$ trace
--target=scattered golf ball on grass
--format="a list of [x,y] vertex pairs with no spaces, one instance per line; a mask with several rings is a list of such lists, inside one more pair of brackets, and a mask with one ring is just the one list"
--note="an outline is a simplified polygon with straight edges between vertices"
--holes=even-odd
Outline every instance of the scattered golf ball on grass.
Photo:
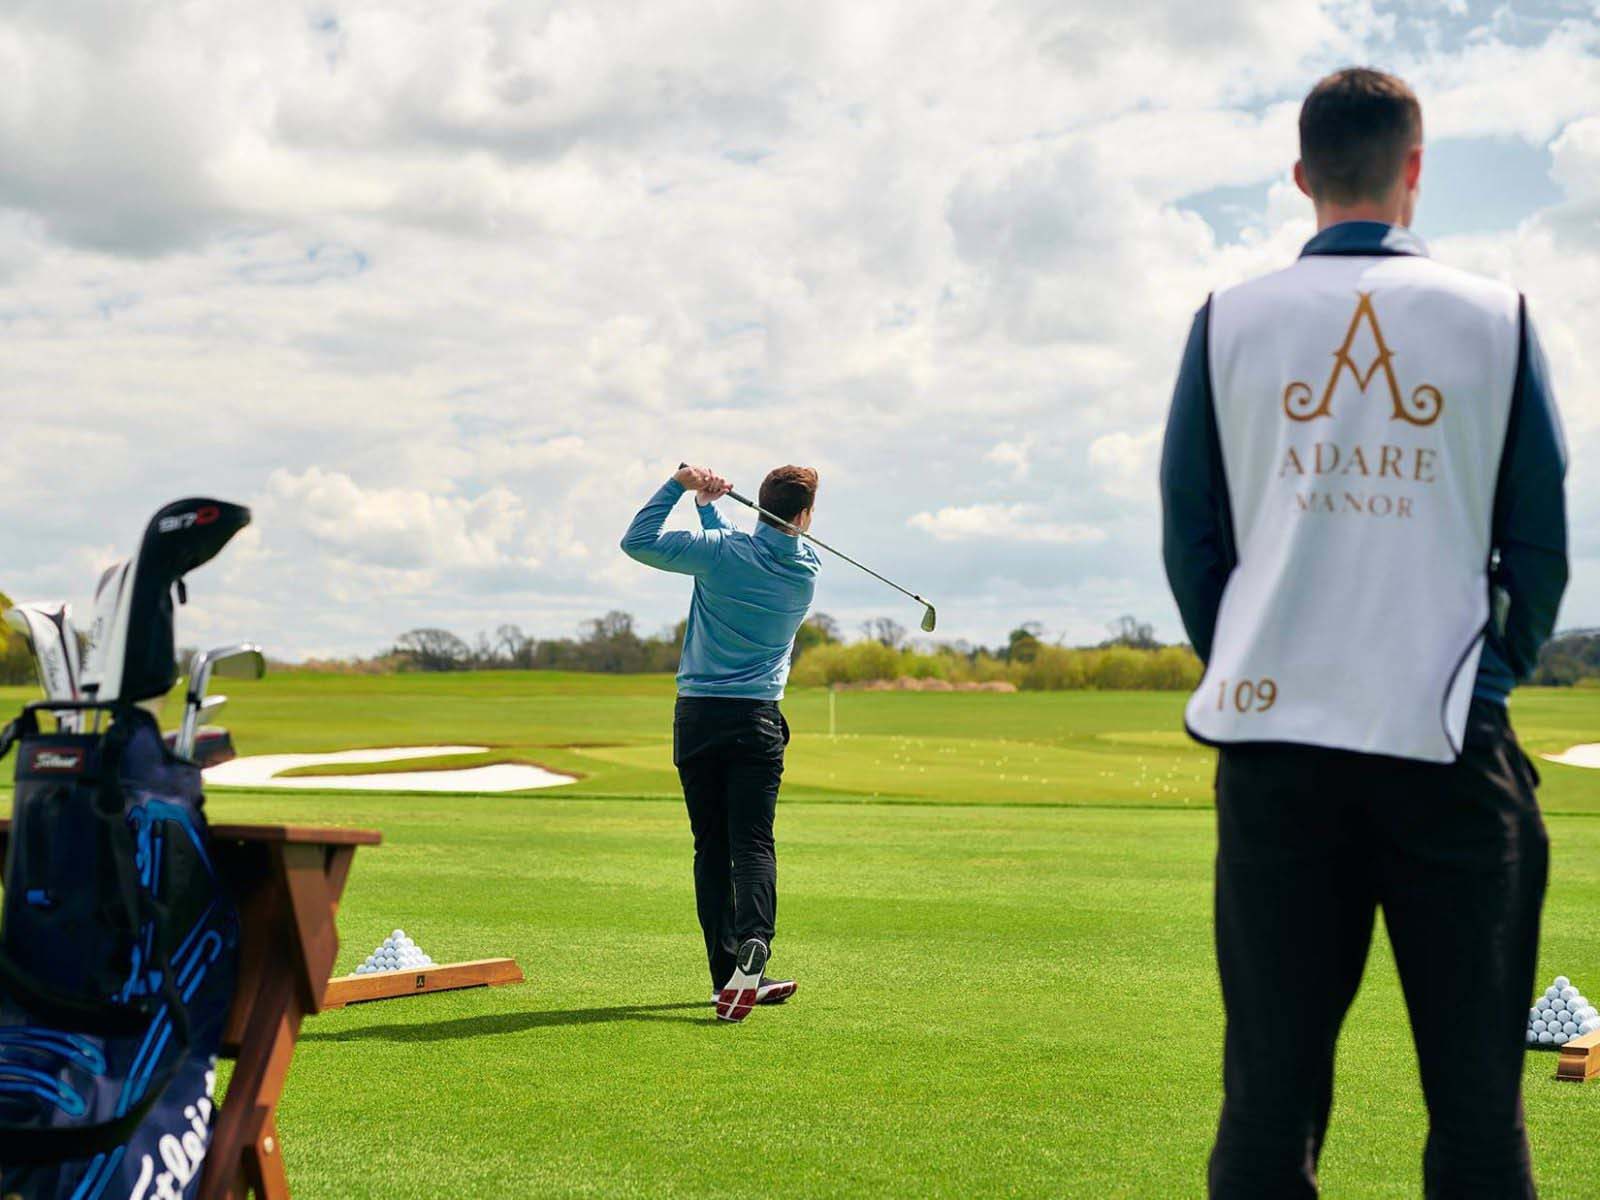
[[355,970],[356,975],[394,971],[417,970],[435,965],[432,957],[425,953],[405,931],[397,928]]
[[1562,1046],[1573,1038],[1600,1030],[1600,1011],[1564,976],[1559,976],[1530,1009],[1526,1040],[1529,1045],[1546,1046]]

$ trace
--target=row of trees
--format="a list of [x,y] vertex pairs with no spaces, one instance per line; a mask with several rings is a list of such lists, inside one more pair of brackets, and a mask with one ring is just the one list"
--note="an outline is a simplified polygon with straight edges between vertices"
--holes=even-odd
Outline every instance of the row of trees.
[[633,617],[626,612],[616,611],[582,623],[578,638],[541,639],[525,634],[517,625],[500,625],[492,636],[481,632],[473,644],[448,631],[436,628],[417,628],[399,636],[391,655],[402,669],[437,671],[515,669],[542,669],[615,673],[655,673],[676,671],[686,621],[653,636],[642,636],[636,631]]
[[[33,683],[37,678],[30,650],[22,636],[4,624],[0,622],[0,685],[13,685]],[[0,612],[11,607],[13,602],[4,593],[0,591]]]
[[[1030,621],[1011,632],[1004,644],[991,648],[959,641],[913,646],[903,624],[884,616],[861,623],[858,640],[848,640],[837,620],[819,612],[807,620],[796,635],[794,681],[798,684],[854,683],[902,678],[941,679],[954,683],[1006,681],[1028,689],[1125,688],[1187,689],[1199,681],[1199,664],[1187,647],[1162,646],[1150,625],[1125,616],[1111,627],[1110,636],[1098,646],[1073,649],[1045,642],[1043,627]],[[537,640],[511,624],[469,642],[445,629],[421,628],[402,634],[389,654],[363,665],[369,668],[427,671],[545,669],[617,673],[670,672],[676,669],[685,623],[651,636],[640,635],[630,614],[617,610],[583,624],[578,638]]]
[[1600,629],[1573,630],[1559,634],[1550,640],[1542,650],[1531,683],[1550,686],[1571,686],[1585,679],[1600,678]]
[[[1003,644],[989,647],[958,641],[913,646],[904,625],[882,616],[861,623],[857,640],[848,639],[838,621],[823,612],[810,616],[796,636],[793,681],[798,684],[854,683],[903,677],[944,679],[954,683],[1007,681],[1026,689],[1128,688],[1187,689],[1199,682],[1200,664],[1188,647],[1162,645],[1151,625],[1127,615],[1114,622],[1100,645],[1074,648],[1046,641],[1043,625],[1027,621],[1011,631]],[[400,670],[437,671],[512,669],[543,669],[616,673],[669,673],[676,670],[686,621],[652,635],[640,635],[630,613],[615,611],[582,623],[577,637],[541,640],[508,623],[469,642],[445,629],[419,627],[400,636],[389,653],[367,660],[306,664],[318,669],[386,672]],[[1532,683],[1566,687],[1600,675],[1600,629],[1560,633],[1543,649]],[[0,686],[35,683],[34,663],[24,638],[0,623]],[[12,603],[0,592],[0,612]]]
[[910,645],[898,624],[880,618],[863,626],[863,640],[847,642],[837,636],[837,628],[813,625],[804,647],[797,637],[797,657],[791,678],[798,685],[850,684],[904,678],[945,680],[953,684],[1007,682],[1026,690],[1132,689],[1191,690],[1199,681],[1202,666],[1188,646],[1165,646],[1156,639],[1150,625],[1125,616],[1111,626],[1109,637],[1096,646],[1072,647],[1045,642],[1041,625],[1032,621],[1012,630],[1004,644],[991,648],[956,641],[927,647]]

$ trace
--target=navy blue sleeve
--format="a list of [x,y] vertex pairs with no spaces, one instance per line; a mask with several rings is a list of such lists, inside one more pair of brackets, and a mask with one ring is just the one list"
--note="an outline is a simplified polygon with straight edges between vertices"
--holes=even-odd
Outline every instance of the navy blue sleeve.
[[1517,377],[1496,493],[1492,533],[1497,560],[1491,579],[1494,613],[1485,654],[1497,654],[1515,680],[1527,679],[1536,666],[1539,652],[1553,631],[1568,577],[1567,532],[1564,480],[1567,462],[1565,441],[1550,384],[1547,362],[1523,302],[1521,315],[1522,337]]
[[1164,438],[1160,477],[1163,517],[1163,554],[1168,581],[1191,643],[1202,660],[1208,660],[1223,590],[1237,561],[1231,515],[1211,389],[1208,342],[1210,299],[1195,316],[1182,361]]

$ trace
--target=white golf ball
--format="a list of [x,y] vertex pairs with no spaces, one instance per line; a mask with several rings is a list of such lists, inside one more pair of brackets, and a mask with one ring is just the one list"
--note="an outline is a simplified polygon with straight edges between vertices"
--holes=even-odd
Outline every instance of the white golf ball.
[[1526,1034],[1526,1041],[1530,1044],[1536,1044],[1538,1039],[1537,1033],[1530,1029]]
[[1571,1001],[1579,995],[1578,991],[1569,985],[1561,988],[1559,994],[1563,1000]]
[[1564,976],[1557,976],[1554,982],[1554,986],[1558,991],[1570,985],[1570,980]]
[[1578,1027],[1576,1023],[1570,1020],[1563,1023],[1562,1027],[1562,1031],[1569,1037],[1576,1035],[1578,1031]]
[[1546,989],[1545,993],[1545,997],[1552,1000],[1559,996],[1560,992],[1560,987],[1552,986]]
[[1552,1042],[1557,1045],[1563,1045],[1571,1039],[1572,1036],[1561,1030],[1561,1032],[1557,1032],[1552,1035]]
[[1551,1006],[1552,1010],[1559,1013],[1567,1010],[1567,1004],[1564,998],[1558,998],[1552,1000]]
[[396,928],[391,935],[394,939],[398,940],[406,936],[403,929]]
[[1554,1040],[1554,1036],[1547,1030],[1538,1034],[1538,1042],[1541,1044],[1552,1044]]
[[1537,1019],[1532,1022],[1531,1028],[1534,1033],[1543,1033],[1548,1027],[1547,1023],[1541,1019]]
[[1583,1034],[1591,1033],[1600,1028],[1600,1019],[1590,1018],[1583,1022],[1580,1029]]

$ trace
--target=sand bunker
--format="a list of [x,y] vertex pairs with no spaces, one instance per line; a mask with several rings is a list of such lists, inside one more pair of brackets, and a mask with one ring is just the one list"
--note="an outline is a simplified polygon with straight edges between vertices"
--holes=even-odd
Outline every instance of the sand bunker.
[[241,757],[203,771],[207,785],[324,790],[425,791],[442,792],[505,792],[551,787],[575,782],[575,778],[526,764],[496,764],[465,768],[367,774],[280,777],[280,773],[291,769],[332,765],[389,763],[402,760],[485,753],[486,746],[428,746],[357,750],[316,754],[287,754]]
[[1545,760],[1559,764],[1589,768],[1600,768],[1600,743],[1576,745],[1559,755],[1542,755]]

